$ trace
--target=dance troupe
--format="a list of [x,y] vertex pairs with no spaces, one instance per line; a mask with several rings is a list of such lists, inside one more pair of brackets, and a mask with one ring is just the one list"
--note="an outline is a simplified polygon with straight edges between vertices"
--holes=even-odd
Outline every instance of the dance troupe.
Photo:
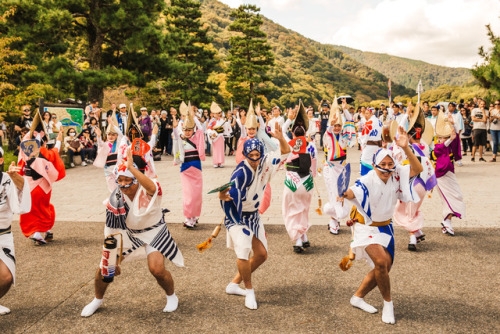
[[[395,255],[393,221],[407,230],[410,237],[408,250],[417,251],[416,244],[424,240],[423,226],[424,218],[419,209],[427,193],[436,189],[442,201],[443,213],[442,232],[454,236],[451,218],[464,218],[465,206],[455,174],[452,147],[457,138],[453,117],[440,111],[433,122],[426,120],[420,107],[411,108],[401,117],[383,123],[368,110],[357,134],[345,99],[335,98],[331,106],[325,106],[329,111],[328,126],[323,137],[325,158],[320,164],[314,138],[308,135],[309,120],[301,101],[297,109],[289,113],[286,121],[278,114],[266,124],[260,114],[260,107],[250,103],[244,124],[237,118],[242,130],[236,153],[237,165],[228,183],[216,189],[224,216],[223,222],[227,232],[227,247],[233,249],[236,255],[237,272],[226,288],[226,294],[244,296],[247,309],[258,309],[257,300],[251,277],[253,272],[266,261],[268,250],[267,237],[261,217],[269,206],[271,195],[270,179],[280,170],[285,170],[282,207],[284,223],[296,253],[303,253],[311,244],[307,235],[310,225],[308,216],[317,175],[323,175],[328,193],[328,202],[320,209],[331,218],[328,227],[331,234],[338,234],[341,220],[349,217],[346,223],[351,229],[352,237],[349,254],[340,264],[341,270],[348,270],[354,260],[365,260],[372,268],[349,301],[353,306],[369,313],[376,313],[377,309],[364,301],[364,297],[377,286],[383,298],[382,322],[395,324],[394,308],[391,296],[389,274]],[[154,129],[150,143],[145,142],[134,112],[130,107],[126,126],[120,126],[114,114],[109,117],[105,141],[99,140],[99,153],[93,165],[103,169],[110,196],[105,200],[106,214],[102,259],[95,273],[95,298],[82,309],[81,316],[88,317],[94,314],[102,304],[107,287],[121,271],[121,264],[146,257],[149,270],[166,294],[165,312],[174,312],[178,307],[173,278],[163,263],[166,257],[178,267],[184,267],[184,258],[167,227],[164,216],[169,211],[161,206],[163,192],[157,178],[152,153],[158,129]],[[20,214],[21,231],[38,246],[53,240],[54,208],[50,201],[52,184],[65,176],[64,164],[59,156],[62,136],[58,137],[54,148],[48,150],[46,130],[38,112],[30,131],[22,141],[18,165],[13,163],[0,179],[0,299],[15,282],[15,256],[11,224],[14,214]],[[195,115],[194,109],[183,102],[180,107],[181,120],[174,123],[173,138],[174,165],[179,165],[182,186],[184,226],[189,229],[195,228],[201,213],[203,185],[201,161],[205,160],[205,135],[213,145],[213,166],[219,168],[224,162],[224,123],[221,108],[214,102],[210,109],[216,117],[205,130]],[[346,162],[347,148],[355,145],[356,139],[361,145],[361,176],[349,188],[349,166]],[[0,315],[10,313],[8,308],[0,305]]]

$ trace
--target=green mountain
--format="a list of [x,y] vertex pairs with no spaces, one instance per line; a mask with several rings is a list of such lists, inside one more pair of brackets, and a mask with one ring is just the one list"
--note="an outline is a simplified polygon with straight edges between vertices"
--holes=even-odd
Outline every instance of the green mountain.
[[[388,78],[383,74],[358,61],[330,45],[324,45],[283,27],[264,17],[264,23],[261,29],[267,33],[269,43],[272,47],[276,58],[276,63],[271,72],[270,94],[266,96],[268,103],[290,106],[302,98],[305,104],[317,104],[320,99],[330,99],[335,95],[348,94],[354,97],[358,103],[367,102],[373,100],[387,99],[387,86]],[[227,64],[230,33],[227,28],[231,22],[230,15],[232,8],[215,0],[202,0],[203,20],[209,28],[209,35],[213,40],[213,45],[218,51],[218,55],[222,61],[222,65],[215,78],[223,88],[225,81],[224,69]],[[392,83],[392,95],[415,95],[415,90],[402,85],[393,78]],[[222,90],[222,94],[225,98],[230,95]]]
[[473,77],[469,69],[465,68],[453,68],[430,64],[422,61],[383,54],[370,52],[365,52],[347,47],[337,45],[333,45],[332,47],[348,55],[352,58],[369,67],[382,73],[393,80],[409,88],[416,89],[419,80],[421,79],[425,90],[435,89],[443,85],[461,86],[472,81]]

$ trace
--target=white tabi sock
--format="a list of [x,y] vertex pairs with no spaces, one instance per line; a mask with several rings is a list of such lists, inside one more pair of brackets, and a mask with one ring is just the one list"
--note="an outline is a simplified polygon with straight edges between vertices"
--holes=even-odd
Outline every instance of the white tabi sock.
[[167,294],[167,303],[164,309],[163,308],[163,312],[174,312],[178,307],[178,299],[174,292],[173,294],[169,296]]
[[45,240],[40,232],[37,232],[33,233],[30,237],[30,239],[37,240],[44,242],[45,242]]
[[83,308],[81,315],[83,317],[89,317],[95,313],[100,307],[102,305],[103,299],[100,299],[94,298],[94,300]]
[[226,289],[226,293],[231,295],[235,295],[246,296],[247,292],[247,290],[240,288],[238,284],[236,283],[231,282],[227,285]]
[[302,242],[308,242],[308,238],[306,234],[303,234],[302,237]]
[[391,324],[395,324],[394,308],[393,303],[392,301],[388,302],[384,300],[384,305],[382,315],[382,320],[384,323]]
[[364,301],[364,299],[356,296],[352,296],[350,301],[351,305],[360,309],[366,312],[371,313],[377,313],[378,311],[376,308],[369,304]]
[[245,306],[250,309],[252,309],[254,310],[258,308],[256,300],[255,295],[254,289],[246,289],[247,295],[246,293],[245,302]]
[[410,236],[410,242],[408,243],[416,245],[417,244],[417,240],[415,235],[413,234],[411,235]]
[[0,306],[0,315],[3,315],[8,314],[12,311],[10,309],[1,305]]
[[302,247],[303,245],[302,239],[300,238],[299,237],[296,241],[296,242],[295,246]]

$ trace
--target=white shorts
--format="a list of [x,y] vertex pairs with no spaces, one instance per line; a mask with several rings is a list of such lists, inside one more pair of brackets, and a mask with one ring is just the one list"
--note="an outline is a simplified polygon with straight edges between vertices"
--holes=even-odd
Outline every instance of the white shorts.
[[14,243],[13,236],[12,232],[0,235],[0,259],[7,267],[11,273],[13,278],[13,283],[15,283],[15,258]]

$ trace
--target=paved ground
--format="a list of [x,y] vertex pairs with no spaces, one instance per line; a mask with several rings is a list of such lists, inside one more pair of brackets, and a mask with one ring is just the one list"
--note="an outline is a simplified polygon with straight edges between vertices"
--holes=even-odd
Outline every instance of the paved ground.
[[[102,202],[109,195],[104,179],[103,171],[93,166],[70,168],[65,178],[55,184],[52,196],[52,202],[56,208],[56,220],[62,222],[104,222],[105,212]],[[457,167],[457,178],[463,190],[467,207],[467,217],[456,226],[472,227],[500,227],[500,211],[498,189],[500,182],[500,164],[471,162],[468,156],[464,160],[464,167]],[[201,223],[213,224],[221,221],[222,213],[217,196],[205,194],[210,190],[229,181],[232,172],[236,164],[233,157],[226,157],[226,168],[213,168],[211,164],[211,157],[207,157],[207,161],[203,162],[203,174],[204,190]],[[163,199],[163,205],[171,210],[168,222],[179,223],[183,221],[180,174],[178,166],[173,166],[171,157],[163,157],[163,161],[155,163],[164,194]],[[272,188],[272,202],[271,206],[263,218],[266,224],[282,224],[281,208],[284,177],[284,171],[280,171],[271,182]],[[422,208],[426,218],[426,226],[440,226],[441,220],[441,203],[439,197],[435,191],[430,197],[423,202]],[[326,224],[329,219],[325,216],[319,216],[314,211],[318,206],[316,191],[312,203],[312,209],[310,215],[312,224]],[[352,165],[354,177],[359,177],[359,151],[351,148],[348,153],[348,160]],[[315,181],[324,205],[327,200],[327,193],[323,177],[318,177]]]
[[[23,237],[17,224],[13,223],[17,258],[17,284],[0,302],[13,310],[11,314],[0,317],[0,333],[67,333],[247,332],[254,333],[269,332],[310,333],[329,332],[400,332],[421,331],[447,333],[500,332],[500,310],[498,292],[500,259],[499,254],[500,223],[498,187],[500,181],[498,165],[466,162],[465,166],[458,169],[458,179],[466,198],[468,212],[465,220],[455,224],[457,237],[443,236],[438,227],[441,209],[438,195],[424,201],[427,240],[421,244],[417,253],[407,252],[407,236],[401,229],[396,230],[396,260],[391,276],[397,321],[395,326],[383,325],[380,314],[370,315],[351,307],[348,300],[369,268],[365,263],[357,263],[346,273],[339,270],[338,263],[347,252],[350,235],[344,225],[339,236],[329,235],[325,226],[328,219],[310,211],[313,224],[309,234],[313,246],[307,254],[295,255],[282,223],[281,212],[282,172],[273,181],[273,204],[265,216],[270,248],[269,261],[253,276],[259,309],[253,312],[244,308],[244,297],[226,296],[224,289],[236,270],[234,253],[225,248],[225,232],[221,234],[211,249],[200,255],[194,246],[205,240],[222,217],[215,195],[205,195],[201,224],[197,230],[187,232],[178,222],[182,221],[182,207],[178,169],[168,161],[157,164],[164,193],[164,205],[173,211],[166,217],[171,231],[185,257],[187,268],[177,268],[167,263],[173,274],[180,303],[178,311],[172,314],[161,313],[165,303],[164,294],[148,271],[144,260],[123,265],[123,275],[117,278],[108,291],[104,307],[91,318],[84,319],[79,316],[83,306],[93,299],[93,274],[99,262],[103,235],[104,213],[101,202],[107,195],[102,171],[92,167],[81,167],[68,170],[67,177],[56,185],[52,196],[58,217],[54,230],[56,240],[48,246],[36,247]],[[207,161],[204,165],[204,186],[206,191],[227,181],[234,165],[233,159],[225,169],[213,169]],[[379,291],[373,291],[366,299],[378,308],[383,307]],[[320,192],[326,200],[324,183],[321,178],[316,181]],[[350,153],[350,162],[356,162],[359,154],[353,149]]]

